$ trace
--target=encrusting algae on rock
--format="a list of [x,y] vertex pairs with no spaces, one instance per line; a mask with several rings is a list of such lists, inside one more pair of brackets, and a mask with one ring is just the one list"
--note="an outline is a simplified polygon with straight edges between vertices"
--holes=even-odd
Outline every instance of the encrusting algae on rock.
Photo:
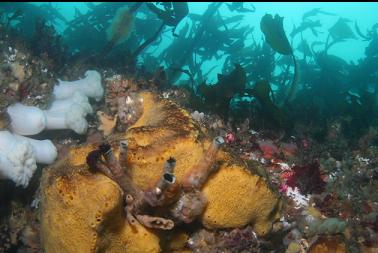
[[[130,225],[125,216],[123,190],[112,180],[101,173],[91,172],[86,164],[86,155],[98,147],[94,143],[70,151],[68,157],[44,171],[41,184],[42,194],[41,216],[43,245],[46,252],[160,252],[166,246],[162,245],[164,233],[157,234],[156,230],[146,228],[138,223]],[[176,161],[174,169],[175,183],[186,192],[185,182],[188,177],[202,162],[211,144],[205,133],[202,133],[186,111],[178,107],[175,103],[148,92],[142,92],[138,94],[143,100],[143,112],[140,118],[123,134],[111,136],[114,141],[110,141],[115,156],[128,170],[124,172],[129,175],[135,187],[145,192],[152,189],[154,185],[158,185],[166,168],[166,161],[173,157]],[[244,165],[240,165],[224,151],[219,150],[210,166],[220,166],[209,175],[209,179],[196,190],[207,202],[202,214],[198,217],[206,228],[233,228],[252,225],[258,235],[267,235],[278,217],[280,201],[261,178],[250,173]],[[120,140],[127,140],[127,159],[121,155],[118,144]],[[169,206],[156,207],[160,216],[168,218],[170,214]]]

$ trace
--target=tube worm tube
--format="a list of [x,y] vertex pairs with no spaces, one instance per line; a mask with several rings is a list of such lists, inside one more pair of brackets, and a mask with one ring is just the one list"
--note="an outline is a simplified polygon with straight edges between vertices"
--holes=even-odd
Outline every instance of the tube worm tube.
[[146,227],[150,228],[168,230],[172,229],[174,227],[174,223],[172,220],[159,217],[157,217],[146,215],[142,215],[138,214],[134,215],[135,211],[135,207],[138,206],[134,199],[131,195],[126,195],[126,205],[125,210],[126,214],[126,218],[131,225],[135,225],[137,221]]
[[127,157],[128,145],[128,141],[126,140],[121,140],[119,144],[119,162],[121,167],[125,168],[127,164]]
[[100,172],[104,174],[108,177],[112,179],[113,179],[113,175],[107,166],[101,161],[102,153],[98,150],[94,150],[89,153],[88,154],[86,158],[86,162],[90,170],[91,170],[94,172],[100,171]]
[[216,168],[214,164],[216,160],[216,156],[220,148],[225,141],[222,137],[218,136],[213,141],[206,153],[194,168],[191,170],[183,183],[183,187],[186,189],[191,188],[200,188],[204,184],[208,177]]
[[174,169],[176,164],[176,160],[171,157],[166,161],[163,175],[157,183],[155,187],[146,191],[145,194],[145,198],[150,206],[161,206],[170,202],[175,197],[177,188],[175,184],[176,180],[174,173]]
[[125,195],[129,194],[133,196],[135,198],[139,198],[140,194],[141,196],[141,191],[136,188],[131,179],[125,172],[121,166],[119,162],[115,157],[111,147],[109,144],[102,144],[99,148],[100,151],[103,155],[105,159],[107,164],[113,175],[114,179],[121,188],[123,191]]
[[137,220],[143,225],[149,228],[159,229],[166,230],[170,230],[174,227],[174,223],[172,220],[163,218],[161,217],[155,217],[147,215],[136,215]]
[[[113,180],[120,186],[123,191],[126,204],[125,208],[126,218],[131,225],[135,225],[137,221],[146,227],[167,230],[174,228],[174,223],[172,220],[159,217],[155,217],[147,215],[142,215],[138,214],[145,208],[148,202],[146,200],[145,194],[134,185],[131,179],[123,170],[120,164],[114,155],[110,145],[106,143],[99,146],[99,149],[92,151],[87,156],[87,163],[91,170],[100,171]],[[170,157],[165,167],[165,180],[169,182],[175,181],[174,175],[172,174],[175,166],[175,160]],[[127,149],[127,145],[122,145],[126,143],[120,143],[123,152]],[[165,183],[158,184],[160,188],[166,189]],[[101,160],[101,156],[105,158],[105,162]]]
[[156,194],[159,195],[163,192],[167,189],[166,188],[175,183],[176,179],[175,175],[172,173],[174,173],[174,169],[176,165],[176,161],[174,158],[170,157],[166,162],[164,170],[164,173],[162,177],[157,184],[155,188],[156,190]]
[[125,198],[126,205],[125,208],[126,218],[131,225],[135,225],[137,221],[133,214],[132,214],[134,210],[134,204],[133,206],[134,199],[131,195],[127,194]]

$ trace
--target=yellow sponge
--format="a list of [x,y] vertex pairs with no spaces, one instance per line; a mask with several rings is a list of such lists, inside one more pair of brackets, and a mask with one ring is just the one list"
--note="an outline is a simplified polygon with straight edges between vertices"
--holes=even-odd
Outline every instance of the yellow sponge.
[[203,189],[204,194],[208,200],[208,205],[202,217],[202,221],[205,227],[212,229],[215,228],[232,228],[244,226],[248,224],[252,224],[257,234],[264,235],[271,230],[272,224],[278,217],[270,214],[276,212],[279,205],[277,198],[270,190],[262,178],[254,175],[241,166],[233,164],[234,165],[225,165],[215,174],[208,180]]
[[42,183],[41,220],[41,232],[43,243],[44,251],[48,253],[53,253],[98,252],[102,250],[109,252],[158,252],[160,251],[158,236],[140,226],[132,230],[125,220],[123,210],[123,201],[121,191],[117,185],[111,180],[99,173],[93,174],[89,173],[85,166],[69,167],[65,166],[65,161],[58,163],[56,168],[51,168],[44,172]]
[[[115,183],[100,173],[90,173],[86,164],[86,157],[89,152],[97,148],[97,144],[90,144],[80,147],[71,149],[67,158],[44,171],[41,184],[42,199],[41,210],[41,229],[44,250],[48,253],[105,252],[113,253],[120,252],[160,252],[159,239],[156,233],[141,226],[132,227],[126,222],[123,207],[124,203],[121,191]],[[124,133],[111,136],[111,144],[117,158],[119,154],[118,145],[119,140],[126,138],[129,144],[127,159],[127,167],[134,183],[143,190],[153,185],[161,177],[166,160],[171,156],[176,159],[175,173],[177,182],[181,183],[195,165],[201,160],[210,144],[210,138],[193,122],[188,113],[170,101],[162,99],[150,92],[143,92],[139,94],[143,101],[143,112],[139,120]],[[217,160],[224,163],[219,171],[210,177],[202,189],[208,200],[208,204],[201,220],[206,228],[232,228],[252,224],[259,235],[267,234],[278,214],[280,201],[270,190],[262,178],[251,174],[244,165],[240,165],[226,152],[218,152]],[[172,250],[181,250],[183,240],[172,239]],[[171,240],[162,235],[163,242]]]

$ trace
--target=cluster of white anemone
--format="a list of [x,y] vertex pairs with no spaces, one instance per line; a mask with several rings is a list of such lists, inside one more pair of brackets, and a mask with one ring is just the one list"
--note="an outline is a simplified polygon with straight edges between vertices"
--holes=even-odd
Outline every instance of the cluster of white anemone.
[[57,156],[57,152],[56,148],[50,140],[35,140],[22,135],[34,135],[39,133],[46,129],[70,129],[79,134],[85,134],[87,130],[88,126],[86,115],[94,113],[87,97],[93,98],[97,101],[101,100],[104,92],[101,82],[101,75],[96,71],[86,71],[85,78],[73,82],[61,81],[54,87],[53,93],[55,98],[48,110],[42,110],[37,107],[24,105],[20,103],[17,103],[8,107],[7,112],[11,120],[10,124],[12,132],[6,131],[0,131],[0,178],[6,179],[10,179],[20,186],[27,187],[28,184],[37,167],[36,163],[49,164],[54,162]]

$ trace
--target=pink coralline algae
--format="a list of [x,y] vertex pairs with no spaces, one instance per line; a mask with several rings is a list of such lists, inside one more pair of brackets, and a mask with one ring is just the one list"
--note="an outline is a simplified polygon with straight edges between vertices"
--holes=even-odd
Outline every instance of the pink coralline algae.
[[284,193],[286,193],[288,189],[289,186],[286,184],[281,184],[279,187],[279,192]]
[[279,187],[279,192],[284,193],[286,193],[288,191],[289,185],[287,183],[288,180],[292,180],[291,178],[293,177],[295,173],[290,169],[288,170],[286,170],[280,173],[280,181],[282,182]]

